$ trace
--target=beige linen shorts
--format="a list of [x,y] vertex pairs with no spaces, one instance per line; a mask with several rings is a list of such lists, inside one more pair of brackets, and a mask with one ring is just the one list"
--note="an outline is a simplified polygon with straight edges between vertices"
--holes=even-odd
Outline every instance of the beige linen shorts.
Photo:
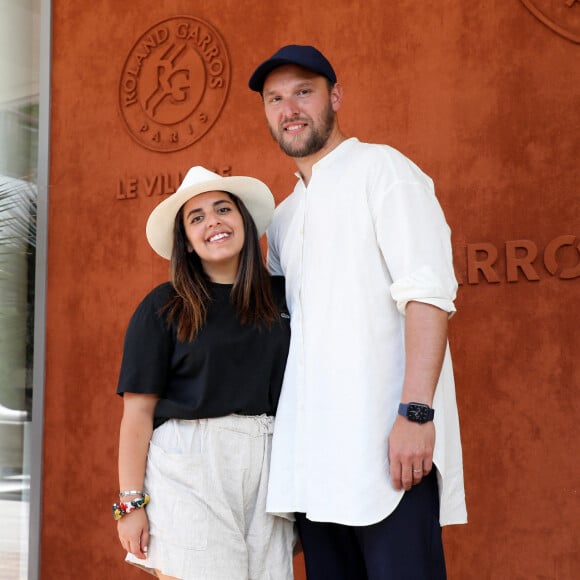
[[170,420],[154,430],[148,453],[145,486],[152,498],[146,508],[150,526],[150,538],[147,560],[139,560],[129,553],[125,559],[153,574],[155,569],[166,575],[185,580],[289,580],[293,579],[292,556],[294,533],[292,520],[267,514],[265,510],[273,426],[273,417],[231,415],[226,417],[196,420]]

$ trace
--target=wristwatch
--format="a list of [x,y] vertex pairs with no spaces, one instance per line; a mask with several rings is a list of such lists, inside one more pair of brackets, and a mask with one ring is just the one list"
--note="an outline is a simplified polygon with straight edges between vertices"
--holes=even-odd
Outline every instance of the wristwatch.
[[410,421],[422,424],[433,420],[434,416],[434,409],[423,403],[412,402],[407,404],[401,403],[398,409],[398,413],[406,418]]

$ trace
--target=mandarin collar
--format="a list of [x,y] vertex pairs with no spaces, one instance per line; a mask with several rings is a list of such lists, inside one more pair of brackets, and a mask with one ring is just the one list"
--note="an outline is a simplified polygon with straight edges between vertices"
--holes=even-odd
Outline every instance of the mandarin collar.
[[[355,144],[359,142],[358,138],[354,137],[346,139],[312,166],[312,177],[319,170],[334,163],[348,153]],[[304,184],[302,177],[299,171],[297,171],[293,174]]]

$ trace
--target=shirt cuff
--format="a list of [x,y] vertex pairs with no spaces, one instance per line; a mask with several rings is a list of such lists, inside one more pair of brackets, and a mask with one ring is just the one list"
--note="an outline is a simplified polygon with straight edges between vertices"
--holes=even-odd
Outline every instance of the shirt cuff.
[[396,302],[398,311],[404,316],[407,303],[411,301],[416,301],[426,303],[434,306],[449,313],[451,317],[456,310],[453,302],[455,298],[457,290],[457,283],[454,277],[444,279],[435,272],[430,267],[424,267],[411,274],[397,280],[391,285],[390,290],[392,298]]

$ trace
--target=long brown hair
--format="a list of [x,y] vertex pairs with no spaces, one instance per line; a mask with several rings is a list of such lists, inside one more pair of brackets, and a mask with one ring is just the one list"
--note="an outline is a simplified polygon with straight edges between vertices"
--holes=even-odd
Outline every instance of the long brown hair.
[[[183,205],[175,217],[171,266],[171,278],[176,294],[168,303],[165,308],[170,323],[177,322],[177,338],[182,341],[192,341],[205,324],[208,307],[211,301],[211,290],[210,281],[202,266],[200,258],[195,251],[187,252],[187,239],[183,222]],[[231,291],[231,300],[235,307],[239,321],[243,324],[270,327],[279,317],[271,292],[270,276],[263,263],[258,234],[254,221],[243,202],[233,194],[226,192],[241,213],[244,227],[244,243],[241,251],[238,272]]]

